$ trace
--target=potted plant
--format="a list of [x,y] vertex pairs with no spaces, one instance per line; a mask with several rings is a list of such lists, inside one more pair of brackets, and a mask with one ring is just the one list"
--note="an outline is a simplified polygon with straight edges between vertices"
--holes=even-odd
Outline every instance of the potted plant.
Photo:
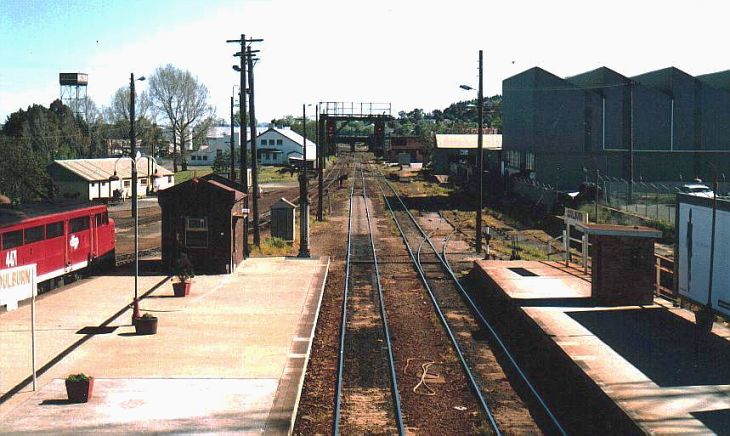
[[715,317],[714,312],[709,307],[704,306],[695,313],[696,326],[700,332],[705,334],[710,333],[713,327]]
[[89,401],[92,397],[94,378],[83,373],[69,375],[65,380],[66,389],[69,402],[74,403],[84,403]]
[[157,333],[158,318],[148,313],[146,313],[139,318],[134,321],[135,330],[137,335],[152,335]]
[[193,266],[188,257],[184,254],[182,254],[176,263],[174,272],[180,282],[173,283],[174,296],[179,297],[183,297],[189,295],[191,286],[191,280],[194,276],[194,271]]

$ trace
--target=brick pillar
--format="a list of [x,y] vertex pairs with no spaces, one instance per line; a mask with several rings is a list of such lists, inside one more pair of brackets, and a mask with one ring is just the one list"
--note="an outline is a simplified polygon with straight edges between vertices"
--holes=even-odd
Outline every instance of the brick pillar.
[[654,243],[654,238],[625,236],[591,235],[590,239],[593,246],[592,296],[599,305],[647,305],[653,303],[653,293],[655,284]]

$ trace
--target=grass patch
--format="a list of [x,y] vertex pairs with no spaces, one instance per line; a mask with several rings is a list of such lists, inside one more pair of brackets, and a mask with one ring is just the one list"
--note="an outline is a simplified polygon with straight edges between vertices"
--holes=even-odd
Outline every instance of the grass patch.
[[175,175],[175,183],[180,184],[192,179],[194,175],[200,177],[207,175],[213,172],[212,167],[208,166],[202,166],[200,167],[187,167],[190,169],[183,171],[178,171]]
[[293,176],[285,167],[271,166],[259,166],[257,169],[257,177],[259,183],[293,182],[297,182],[297,172],[295,172]]
[[270,237],[263,240],[260,247],[252,246],[251,251],[251,256],[289,256],[294,255],[293,244],[277,237],[272,238]]

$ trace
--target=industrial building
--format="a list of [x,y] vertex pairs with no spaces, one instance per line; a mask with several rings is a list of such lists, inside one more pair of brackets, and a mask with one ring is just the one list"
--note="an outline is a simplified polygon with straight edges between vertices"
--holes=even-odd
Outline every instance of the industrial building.
[[[59,195],[68,198],[75,198],[85,200],[97,200],[106,201],[115,197],[115,190],[117,196],[123,199],[131,196],[132,188],[132,165],[131,158],[102,158],[98,159],[80,159],[56,160],[48,166],[48,172]],[[137,160],[138,170],[137,191],[139,197],[143,197],[152,192],[158,192],[174,185],[174,174],[154,161],[142,158]]]
[[727,72],[694,77],[674,67],[666,68],[629,78],[605,67],[563,79],[535,66],[503,81],[503,139],[504,159],[509,173],[519,173],[561,189],[573,189],[597,170],[601,175],[637,181],[675,181],[712,178],[715,171],[708,162],[727,168],[730,163],[730,82]]

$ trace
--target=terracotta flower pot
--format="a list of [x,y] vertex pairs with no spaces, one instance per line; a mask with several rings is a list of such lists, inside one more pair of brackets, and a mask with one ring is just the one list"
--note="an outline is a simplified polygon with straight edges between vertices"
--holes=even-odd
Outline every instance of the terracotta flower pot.
[[142,317],[134,320],[135,331],[137,335],[153,335],[157,333],[158,319],[155,317],[146,318]]
[[191,283],[190,281],[184,281],[186,282],[173,283],[174,296],[179,297],[184,297],[190,295]]
[[69,402],[74,403],[87,403],[92,397],[94,381],[94,377],[89,377],[88,380],[73,381],[67,380],[65,382],[66,389]]

